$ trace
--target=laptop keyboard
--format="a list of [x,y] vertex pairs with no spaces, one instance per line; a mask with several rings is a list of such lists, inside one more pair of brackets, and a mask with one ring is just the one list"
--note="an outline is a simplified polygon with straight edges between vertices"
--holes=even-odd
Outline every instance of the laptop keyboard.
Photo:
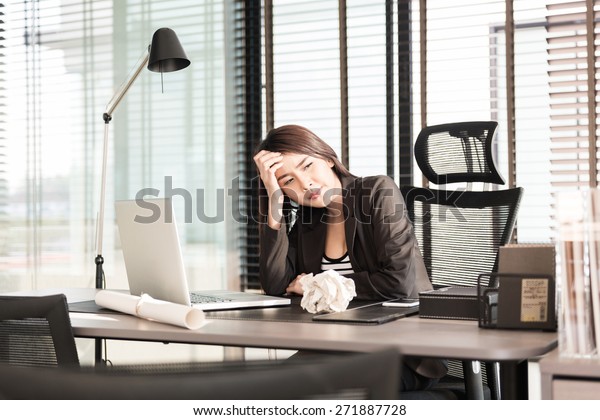
[[198,292],[190,292],[190,297],[192,305],[193,304],[216,303],[230,302],[233,300],[231,299],[226,299],[214,296],[210,296],[204,295]]

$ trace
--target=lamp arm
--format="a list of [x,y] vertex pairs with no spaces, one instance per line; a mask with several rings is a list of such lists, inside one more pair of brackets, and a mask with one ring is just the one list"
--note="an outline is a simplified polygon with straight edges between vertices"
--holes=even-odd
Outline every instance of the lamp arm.
[[115,93],[107,105],[103,117],[105,124],[102,159],[101,180],[101,186],[96,238],[96,247],[97,255],[95,259],[96,269],[95,283],[97,288],[103,288],[104,284],[104,277],[103,266],[104,260],[102,255],[104,223],[106,184],[106,173],[108,149],[109,123],[112,118],[112,114],[149,61],[149,47],[141,58],[138,66],[134,71],[132,75]]
[[128,91],[132,84],[133,84],[149,61],[149,47],[141,58],[138,67],[134,71],[131,77],[123,83],[120,88],[116,91],[106,107],[105,114],[111,117],[114,111]]

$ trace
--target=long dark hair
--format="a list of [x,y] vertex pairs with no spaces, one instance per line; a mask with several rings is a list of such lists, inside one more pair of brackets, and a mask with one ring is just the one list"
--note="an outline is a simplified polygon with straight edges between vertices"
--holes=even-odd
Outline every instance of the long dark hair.
[[[339,177],[353,176],[338,158],[334,150],[324,141],[314,133],[307,128],[297,125],[284,125],[270,130],[265,139],[259,144],[254,153],[254,155],[263,150],[267,150],[272,152],[287,153],[306,155],[319,158],[333,162],[333,171]],[[268,196],[262,180],[259,179],[259,188],[258,192],[259,196],[259,222],[261,225],[266,223],[268,208]],[[287,196],[284,205],[284,215],[286,215],[286,221],[291,207]]]

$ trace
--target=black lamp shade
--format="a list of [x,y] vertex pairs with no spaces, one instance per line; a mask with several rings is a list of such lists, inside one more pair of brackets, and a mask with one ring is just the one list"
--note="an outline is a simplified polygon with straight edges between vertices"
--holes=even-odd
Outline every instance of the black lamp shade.
[[190,65],[190,61],[187,57],[174,31],[169,28],[162,28],[154,32],[149,54],[148,69],[155,72],[168,72],[177,71],[185,68]]

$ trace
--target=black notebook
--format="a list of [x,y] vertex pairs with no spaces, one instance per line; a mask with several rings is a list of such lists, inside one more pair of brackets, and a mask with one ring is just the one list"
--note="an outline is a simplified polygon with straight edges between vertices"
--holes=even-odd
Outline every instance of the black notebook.
[[381,324],[388,322],[414,314],[418,313],[420,307],[397,308],[399,307],[384,307],[379,301],[379,303],[347,310],[342,312],[335,313],[321,314],[313,316],[313,321],[340,322],[358,323]]

